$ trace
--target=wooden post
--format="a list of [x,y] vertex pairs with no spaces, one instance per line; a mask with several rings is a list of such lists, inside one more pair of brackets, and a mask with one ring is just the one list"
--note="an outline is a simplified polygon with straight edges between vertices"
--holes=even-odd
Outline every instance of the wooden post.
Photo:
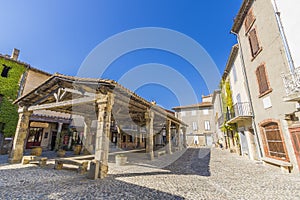
[[59,138],[61,138],[61,134],[63,123],[61,122],[58,123],[58,128],[56,137],[55,146],[55,150],[58,151],[62,143],[62,140]]
[[137,132],[136,136],[137,142],[137,148],[140,148],[141,147],[142,137],[141,133],[141,129],[140,125],[137,125]]
[[167,120],[166,125],[166,133],[167,145],[167,149],[166,149],[168,154],[172,154],[172,148],[171,133],[171,121],[169,120]]
[[184,127],[182,128],[183,132],[183,147],[186,148],[187,148],[187,144],[186,135],[186,127]]
[[147,135],[148,136],[146,142],[147,142],[146,149],[146,153],[148,153],[150,160],[153,160],[154,158],[153,146],[154,144],[153,139],[154,133],[153,128],[154,114],[153,112],[148,110],[145,114],[146,123]]
[[16,131],[14,138],[13,145],[9,160],[9,163],[13,164],[14,163],[20,163],[22,159],[23,156],[25,139],[26,139],[29,127],[29,123],[30,115],[33,113],[28,111],[27,112],[27,108],[21,108],[23,109],[19,109],[19,118],[17,126]]
[[[113,95],[110,93],[106,94],[108,95],[100,95],[97,100],[98,108],[97,133],[96,131],[95,157],[95,161],[99,163],[99,169],[95,170],[95,178],[100,178],[102,179],[106,177],[108,173],[108,160],[110,132],[111,116],[112,112],[112,108],[114,101]],[[103,99],[107,99],[104,102]]]
[[182,128],[181,125],[178,125],[179,129],[178,127],[178,144],[179,150],[182,150],[182,143],[181,132]]
[[84,136],[83,143],[84,149],[90,153],[93,153],[93,149],[92,138],[91,128],[92,120],[90,118],[86,117],[84,119]]
[[176,137],[178,150],[181,150],[182,147],[181,146],[180,129],[180,125],[178,124],[176,124]]

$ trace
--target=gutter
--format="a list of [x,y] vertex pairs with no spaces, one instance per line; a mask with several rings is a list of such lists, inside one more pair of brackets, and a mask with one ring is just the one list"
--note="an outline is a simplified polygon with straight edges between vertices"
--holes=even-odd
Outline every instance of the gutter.
[[294,63],[292,58],[289,46],[287,40],[284,30],[281,18],[280,17],[280,13],[277,6],[276,1],[277,0],[273,0],[272,3],[274,8],[275,14],[276,19],[280,34],[283,42],[286,55],[288,62],[290,72],[293,74],[295,69]]

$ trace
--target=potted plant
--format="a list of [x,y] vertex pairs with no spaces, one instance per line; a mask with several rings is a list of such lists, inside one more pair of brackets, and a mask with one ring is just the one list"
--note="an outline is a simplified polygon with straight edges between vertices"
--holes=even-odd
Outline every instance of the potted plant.
[[64,157],[66,152],[65,150],[61,148],[61,150],[60,148],[57,152],[57,156],[60,157]]
[[127,160],[127,156],[126,156],[123,154],[117,154],[115,157],[116,165],[121,166],[126,164]]
[[76,144],[75,146],[74,144],[73,151],[75,155],[80,155],[81,149],[82,149],[82,145],[78,144]]

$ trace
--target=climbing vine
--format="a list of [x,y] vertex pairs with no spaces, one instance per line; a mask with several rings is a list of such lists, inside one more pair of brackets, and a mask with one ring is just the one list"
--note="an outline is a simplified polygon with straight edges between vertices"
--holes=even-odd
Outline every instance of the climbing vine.
[[19,88],[19,83],[23,73],[25,72],[26,68],[25,66],[16,62],[0,57],[0,73],[2,72],[5,66],[10,67],[7,77],[4,77],[0,76],[0,94],[3,95],[2,101],[0,104],[0,122],[5,124],[4,127],[3,132],[6,138],[7,137],[11,137],[14,135],[16,128],[18,120],[18,106],[13,104],[13,101],[16,100]]
[[[233,110],[232,90],[231,92],[230,84],[229,80],[226,80],[222,79],[220,83],[220,88],[222,92],[221,93],[222,103],[223,111],[227,114],[235,112]],[[221,130],[224,132],[229,131],[233,131],[235,127],[227,123],[226,122],[227,119],[226,119],[221,127]]]

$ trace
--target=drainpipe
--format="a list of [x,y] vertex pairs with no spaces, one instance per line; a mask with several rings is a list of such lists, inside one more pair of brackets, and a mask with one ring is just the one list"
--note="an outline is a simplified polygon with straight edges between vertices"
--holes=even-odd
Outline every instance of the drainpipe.
[[242,67],[243,75],[245,79],[246,87],[247,92],[250,103],[250,105],[252,112],[252,125],[254,129],[254,133],[256,137],[257,143],[257,148],[259,160],[263,157],[261,145],[260,140],[257,133],[258,133],[255,121],[255,117],[252,100],[250,92],[248,79],[247,77],[245,64],[243,55],[243,51],[242,47],[240,43],[240,38],[238,34],[232,31],[230,32],[235,35],[237,38],[239,46],[239,48],[241,51],[240,56],[242,63]]
[[280,13],[277,6],[276,1],[277,0],[273,0],[272,3],[274,8],[275,14],[276,19],[279,30],[284,46],[285,51],[289,66],[290,71],[293,75],[295,68],[294,63],[292,58],[289,46],[287,40],[284,30],[282,22],[280,17]]

